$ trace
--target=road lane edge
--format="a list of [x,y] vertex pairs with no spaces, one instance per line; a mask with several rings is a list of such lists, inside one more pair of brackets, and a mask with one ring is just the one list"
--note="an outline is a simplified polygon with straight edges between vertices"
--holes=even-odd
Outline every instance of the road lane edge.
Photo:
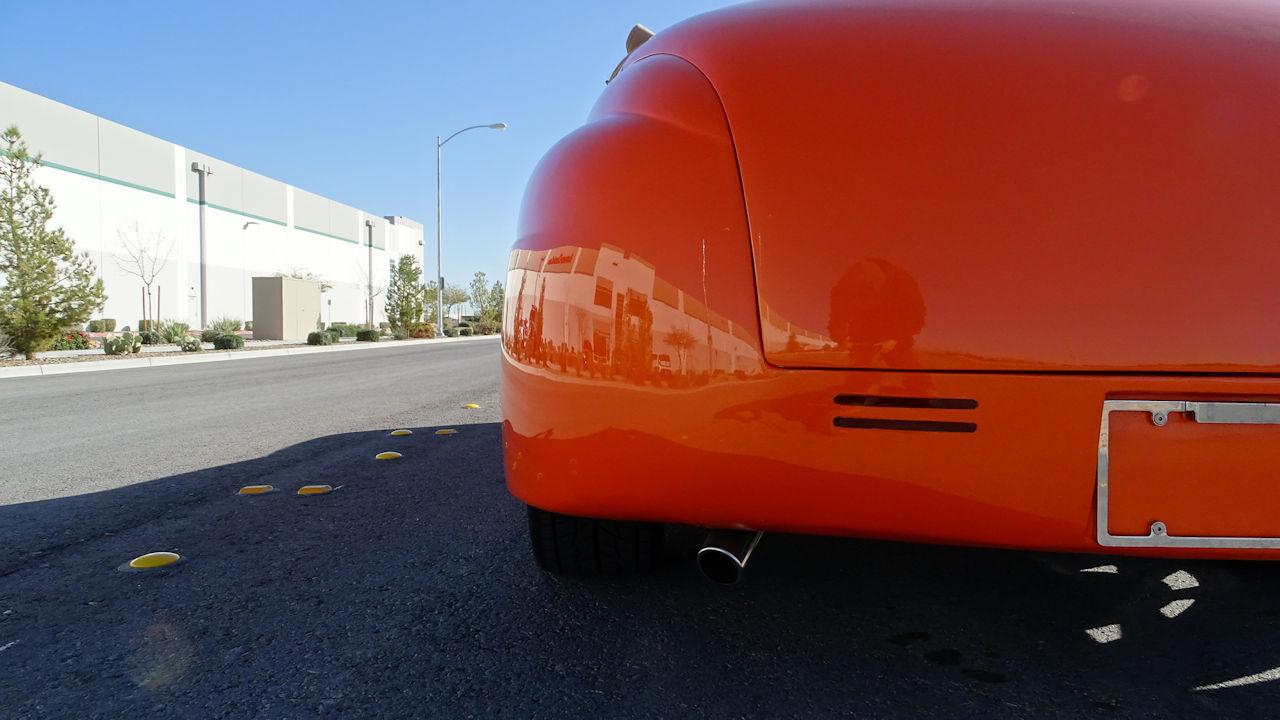
[[117,360],[88,361],[28,366],[0,367],[0,379],[93,372],[141,368],[269,358],[322,353],[402,348],[433,344],[443,344],[492,340],[500,340],[500,335],[378,342],[365,342],[331,346],[301,346],[297,347],[225,352],[209,351],[188,356],[171,356]]

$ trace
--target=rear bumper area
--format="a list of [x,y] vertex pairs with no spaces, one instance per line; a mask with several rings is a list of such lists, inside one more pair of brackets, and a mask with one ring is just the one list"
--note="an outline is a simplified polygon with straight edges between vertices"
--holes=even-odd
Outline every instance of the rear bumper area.
[[[510,491],[530,505],[568,514],[734,528],[1044,550],[1186,557],[1280,558],[1278,548],[1150,543],[1100,545],[1097,520],[1099,449],[1104,403],[1117,400],[1263,402],[1280,398],[1280,378],[1190,377],[794,370],[637,383],[561,366],[518,363],[506,354],[503,365],[505,470]],[[1280,537],[1280,491],[1270,489],[1265,473],[1280,457],[1280,425],[1200,424],[1184,413],[1150,436],[1151,416],[1126,412],[1124,422],[1111,424],[1109,536],[1143,536],[1154,523],[1165,522],[1169,535]]]

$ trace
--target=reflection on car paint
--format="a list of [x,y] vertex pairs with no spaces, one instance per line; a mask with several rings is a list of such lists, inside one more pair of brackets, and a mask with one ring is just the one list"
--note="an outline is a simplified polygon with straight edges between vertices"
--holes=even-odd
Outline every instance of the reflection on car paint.
[[698,386],[725,374],[741,378],[763,374],[764,370],[754,335],[755,330],[732,322],[686,291],[660,278],[653,262],[604,243],[599,249],[564,246],[545,251],[515,250],[511,254],[506,287],[517,289],[508,295],[504,341],[508,354],[517,361],[573,375],[638,383],[659,383],[674,386]]

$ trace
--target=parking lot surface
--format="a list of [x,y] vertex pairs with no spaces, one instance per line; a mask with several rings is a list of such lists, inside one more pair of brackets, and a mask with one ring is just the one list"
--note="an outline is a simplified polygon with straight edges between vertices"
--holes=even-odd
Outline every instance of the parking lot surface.
[[[548,576],[535,569],[526,543],[523,510],[502,485],[495,343],[375,353],[317,366],[310,357],[137,371],[25,380],[0,383],[0,418],[6,428],[0,534],[0,714],[4,718],[798,717],[1270,717],[1280,696],[1279,570],[1270,564],[1155,561],[922,546],[766,534],[743,584],[725,589],[699,578],[691,561],[701,535],[691,528],[670,529],[664,569],[650,576],[577,580]],[[136,555],[161,549],[184,558],[168,569],[139,573],[117,569]],[[338,488],[325,496],[297,497],[296,488],[318,482]],[[238,487],[270,483],[278,492],[243,498]],[[82,456],[94,426],[105,457]],[[164,418],[173,434],[159,434],[143,415]],[[373,459],[388,449],[403,454],[397,461]]]

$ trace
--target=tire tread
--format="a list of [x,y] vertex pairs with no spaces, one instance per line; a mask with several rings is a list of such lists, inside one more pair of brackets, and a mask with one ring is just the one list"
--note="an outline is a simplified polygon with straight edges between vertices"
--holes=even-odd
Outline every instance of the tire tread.
[[662,547],[663,526],[659,523],[610,520],[572,516],[543,510],[528,506],[529,535],[535,560],[542,569],[551,573],[575,576],[611,575],[651,571],[657,566]]

